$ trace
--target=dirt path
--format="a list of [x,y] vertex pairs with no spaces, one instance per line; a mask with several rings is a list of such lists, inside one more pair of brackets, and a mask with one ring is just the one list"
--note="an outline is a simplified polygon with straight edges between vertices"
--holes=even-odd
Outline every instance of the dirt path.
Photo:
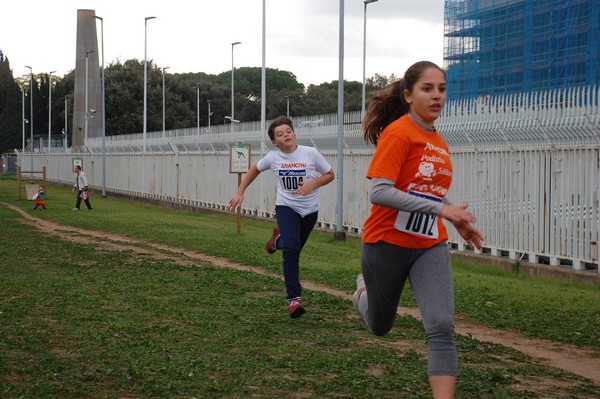
[[[168,259],[174,262],[187,265],[195,264],[199,261],[211,263],[215,266],[239,270],[248,271],[278,279],[282,279],[281,275],[272,273],[257,267],[247,266],[230,262],[225,259],[211,256],[194,251],[145,241],[105,232],[77,228],[38,218],[31,215],[17,207],[6,203],[0,203],[21,214],[24,218],[23,222],[42,231],[67,240],[76,240],[112,250],[130,250],[140,254],[146,254],[158,259]],[[512,348],[532,357],[541,364],[559,368],[587,378],[600,384],[600,350],[584,349],[568,344],[545,340],[528,338],[516,332],[505,330],[498,330],[479,325],[472,324],[462,320],[457,315],[456,330],[458,334],[470,336],[480,341],[504,345]],[[350,293],[308,281],[303,281],[303,286],[308,289],[325,292],[334,296],[350,300]],[[398,315],[409,315],[416,318],[420,316],[417,308],[399,308]]]

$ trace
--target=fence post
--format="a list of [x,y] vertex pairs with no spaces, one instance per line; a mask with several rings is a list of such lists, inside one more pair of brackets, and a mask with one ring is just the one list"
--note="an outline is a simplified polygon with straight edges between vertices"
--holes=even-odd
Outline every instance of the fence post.
[[17,168],[17,180],[18,186],[17,184],[18,190],[18,197],[17,195],[18,200],[21,200],[21,167],[20,164]]

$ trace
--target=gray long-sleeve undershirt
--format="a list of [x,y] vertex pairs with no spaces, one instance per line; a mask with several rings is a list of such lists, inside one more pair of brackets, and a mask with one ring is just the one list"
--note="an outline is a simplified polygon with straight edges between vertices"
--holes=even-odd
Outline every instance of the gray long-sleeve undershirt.
[[383,178],[371,178],[370,200],[373,204],[399,210],[412,212],[414,211],[432,215],[440,215],[444,205],[450,203],[444,197],[441,202],[437,202],[406,193],[396,188],[394,181]]

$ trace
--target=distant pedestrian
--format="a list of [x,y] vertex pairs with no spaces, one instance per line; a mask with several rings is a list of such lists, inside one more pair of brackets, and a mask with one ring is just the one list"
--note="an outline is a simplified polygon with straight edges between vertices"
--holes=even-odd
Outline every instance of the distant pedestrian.
[[40,205],[45,211],[46,207],[45,205],[46,195],[45,190],[43,186],[39,186],[38,191],[33,197],[32,199],[36,201],[35,203],[34,210],[38,208]]
[[85,203],[88,211],[92,211],[92,207],[89,198],[89,191],[88,180],[86,174],[82,170],[81,165],[76,165],[75,168],[76,177],[76,181],[73,187],[73,191],[77,190],[78,194],[77,195],[76,205],[73,211],[79,211],[82,199]]
[[277,224],[266,246],[267,253],[274,253],[279,249],[283,249],[283,268],[289,315],[293,318],[298,318],[306,312],[301,299],[302,289],[299,276],[299,265],[300,253],[316,223],[319,209],[319,188],[334,180],[334,173],[331,166],[315,148],[306,146],[298,145],[292,121],[283,115],[272,121],[267,134],[278,150],[272,150],[251,167],[229,204],[229,209],[233,211],[242,204],[245,190],[256,178],[262,172],[271,168],[278,180],[276,203],[276,214]]
[[428,343],[428,376],[434,399],[449,399],[454,397],[458,364],[454,325],[454,299],[452,269],[447,243],[448,235],[442,218],[451,222],[468,245],[481,249],[483,236],[472,224],[476,219],[467,209],[467,204],[452,205],[446,196],[451,184],[453,172],[448,146],[434,125],[446,101],[446,76],[444,71],[432,62],[422,61],[409,67],[403,78],[373,95],[363,122],[364,138],[377,146],[367,174],[370,184],[371,213],[364,224],[362,236],[361,274],[357,279],[357,288],[352,299],[357,311],[375,335],[384,336],[392,328],[403,289],[408,278],[421,314]]

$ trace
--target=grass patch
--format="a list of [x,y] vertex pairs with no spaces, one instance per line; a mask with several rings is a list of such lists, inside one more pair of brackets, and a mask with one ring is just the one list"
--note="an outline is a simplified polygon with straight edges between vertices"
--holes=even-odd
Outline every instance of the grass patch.
[[[241,234],[236,234],[236,216],[232,214],[212,214],[196,212],[179,212],[113,197],[102,198],[92,193],[94,212],[71,212],[76,194],[65,188],[51,186],[48,190],[48,211],[33,210],[33,201],[15,201],[16,181],[6,178],[0,181],[0,200],[18,205],[39,217],[78,227],[105,231],[178,247],[191,249],[247,265],[258,266],[278,274],[281,269],[281,252],[269,256],[263,249],[275,222],[242,219]],[[533,337],[550,339],[582,346],[600,347],[600,285],[590,285],[522,274],[455,260],[454,264],[456,309],[466,319],[499,328],[513,329]],[[335,241],[330,232],[314,231],[307,243],[301,259],[302,278],[350,292],[354,289],[356,276],[360,270],[360,240],[351,237],[344,241]],[[402,301],[404,306],[416,306],[411,291],[406,289]]]
[[469,319],[480,322],[495,328],[514,329],[523,332],[532,337],[543,338],[589,347],[600,348],[600,308],[598,301],[600,294],[600,286],[591,285],[514,273],[509,271],[485,267],[461,261],[454,261],[455,271],[455,289],[457,301],[456,308],[459,313],[468,315]]
[[[350,302],[321,292],[306,291],[303,295],[309,313],[298,321],[288,318],[282,281],[248,272],[220,269],[200,262],[186,266],[133,252],[108,250],[98,246],[42,235],[32,227],[18,223],[19,214],[0,205],[2,228],[0,239],[0,397],[66,397],[263,398],[430,398],[425,370],[426,360],[423,331],[419,322],[409,317],[398,318],[391,334],[383,338],[373,336],[354,313]],[[235,217],[166,210],[116,198],[91,197],[95,212],[71,212],[75,195],[64,188],[49,187],[46,211],[33,211],[33,202],[15,200],[16,181],[0,179],[0,201],[16,204],[39,217],[82,228],[113,232],[194,250],[278,272],[281,266],[280,253],[269,256],[262,249],[274,223],[244,219],[240,236],[235,233]],[[572,375],[538,365],[521,354],[504,347],[459,337],[460,378],[457,393],[458,398],[543,398],[600,397],[600,388]],[[455,279],[460,312],[490,325],[514,301],[516,317],[506,322],[511,329],[520,321],[519,309],[541,323],[545,314],[531,309],[550,301],[555,306],[559,295],[567,304],[586,288],[572,283],[549,281],[531,291],[532,281],[519,276],[457,263]],[[333,241],[330,234],[314,232],[302,257],[302,278],[351,292],[359,265],[359,240]],[[551,289],[556,292],[535,300],[515,293],[521,291],[537,295]],[[487,291],[497,306],[474,300]],[[499,315],[489,321],[480,315],[480,306]],[[566,330],[575,319],[567,319],[563,325]],[[593,311],[579,310],[583,314],[594,315]]]

